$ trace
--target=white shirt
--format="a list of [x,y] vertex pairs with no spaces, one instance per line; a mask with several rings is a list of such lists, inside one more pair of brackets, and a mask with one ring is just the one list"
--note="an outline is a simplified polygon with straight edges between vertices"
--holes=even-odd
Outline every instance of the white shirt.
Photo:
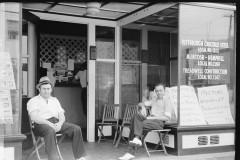
[[150,102],[152,107],[151,111],[151,115],[156,116],[160,116],[164,115],[170,118],[171,120],[171,115],[173,107],[172,103],[170,99],[171,98],[168,98],[164,96],[163,99],[152,99]]
[[75,79],[80,79],[80,81],[82,88],[88,87],[87,86],[87,81],[86,83],[87,79],[87,72],[85,69],[84,71],[80,71],[76,74]]
[[28,101],[27,105],[27,109],[29,114],[34,111],[37,110],[40,117],[44,119],[48,119],[52,117],[60,118],[58,116],[59,111],[60,112],[64,113],[66,111],[61,107],[60,103],[57,98],[51,96],[48,100],[48,103],[39,94],[39,95],[32,98]]

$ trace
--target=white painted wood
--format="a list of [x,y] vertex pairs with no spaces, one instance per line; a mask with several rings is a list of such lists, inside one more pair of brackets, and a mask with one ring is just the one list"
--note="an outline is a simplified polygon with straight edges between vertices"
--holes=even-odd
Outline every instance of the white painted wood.
[[0,3],[0,22],[1,26],[0,33],[0,52],[4,52],[5,50],[5,38],[6,40],[5,36],[6,28],[4,27],[8,26],[5,24],[7,23],[5,17],[6,19],[5,15],[6,17],[5,8],[5,3]]
[[101,20],[97,19],[86,18],[70,16],[62,15],[52,14],[37,12],[31,11],[31,13],[37,16],[41,19],[43,20],[58,21],[63,22],[76,23],[87,24],[94,23],[95,25],[104,26],[114,27],[116,26],[116,22],[114,21]]
[[[142,63],[141,76],[141,92],[140,92],[142,96],[142,94],[144,89],[146,88],[147,84],[147,63]],[[147,50],[148,50],[148,30],[145,28],[141,30],[142,34],[141,45],[142,49]]]
[[121,44],[121,42],[120,27],[115,27],[115,61],[116,59],[115,68],[115,83],[114,98],[114,102],[115,104],[119,104],[120,102],[120,98],[119,100],[120,96],[119,97],[120,93],[120,83],[119,79],[121,79],[118,77],[122,77],[120,75],[120,69],[119,69],[121,64],[120,62],[121,56],[120,58],[121,47],[122,49]]
[[33,23],[29,22],[28,23],[28,36],[27,45],[29,58],[28,59],[28,92],[27,96],[30,97],[31,97],[35,96],[35,92],[36,86],[35,88],[36,76],[35,70],[36,66],[36,53],[37,55],[36,48],[37,44],[36,40],[35,25]]
[[178,2],[182,4],[193,5],[205,7],[209,7],[223,9],[232,10],[236,11],[236,5],[225,4],[217,3],[205,3],[191,2],[186,3],[188,2]]
[[117,22],[117,26],[123,26],[128,24],[145,17],[157,12],[158,12],[165,9],[175,5],[178,3],[158,3],[156,4],[148,7],[135,13],[128,16],[122,19],[121,19]]
[[[192,135],[183,135],[182,138],[182,147],[183,149],[196,148],[210,147],[225,146],[230,145],[234,145],[234,143],[235,137],[234,139],[235,134],[233,132],[231,133],[224,133],[208,134]],[[207,136],[208,140],[208,143],[205,145],[198,145],[198,137],[201,136]],[[210,144],[210,136],[215,136],[213,135],[218,135],[219,137],[219,144]]]
[[88,26],[88,36],[87,55],[87,59],[88,63],[87,72],[87,80],[88,84],[87,89],[87,98],[88,96],[87,103],[87,141],[90,142],[95,142],[95,60],[89,60],[90,54],[90,46],[95,46],[95,24],[91,23],[89,23]]

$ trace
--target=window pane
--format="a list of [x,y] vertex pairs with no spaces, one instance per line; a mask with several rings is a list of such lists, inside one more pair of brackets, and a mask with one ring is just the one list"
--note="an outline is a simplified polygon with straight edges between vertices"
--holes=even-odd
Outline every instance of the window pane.
[[115,59],[115,43],[114,45],[115,39],[115,29],[112,27],[110,27],[96,26],[96,36],[97,42],[96,40],[97,54],[97,58],[100,59]]
[[[234,23],[234,11],[186,5],[180,5],[180,56],[181,74],[180,72],[181,85],[185,85],[192,86],[194,89],[199,102],[199,106],[193,106],[196,108],[200,108],[203,114],[202,115],[206,122],[205,125],[234,124],[235,114],[235,98],[234,100],[236,72],[235,68]],[[194,121],[194,113],[186,119],[186,123],[192,120]],[[184,115],[183,106],[185,105],[180,103],[181,115]],[[181,125],[184,125],[183,118],[181,120]],[[198,116],[201,116],[199,112]],[[184,103],[183,99],[182,103]]]
[[103,108],[105,104],[114,104],[114,95],[115,71],[115,63],[109,62],[96,62],[96,71],[95,92],[95,96],[96,100],[95,101],[96,106],[95,111],[95,119],[98,120],[102,118],[103,112]]
[[20,76],[19,71],[21,70],[20,65],[20,53],[21,53],[19,45],[21,40],[19,39],[20,35],[19,31],[20,31],[20,5],[19,3],[0,3],[0,25],[1,23],[0,32],[0,91],[0,127],[1,135],[3,134],[7,135],[14,134],[19,134],[21,130],[20,125],[21,122],[19,118],[19,114],[21,114],[20,107],[19,109],[20,104],[19,99],[21,94],[20,93],[21,89]]
[[121,97],[122,111],[121,113],[123,117],[127,103],[133,103],[137,104],[140,102],[140,98],[142,98],[140,95],[140,43],[140,30],[129,29],[123,28],[122,31],[122,73]]

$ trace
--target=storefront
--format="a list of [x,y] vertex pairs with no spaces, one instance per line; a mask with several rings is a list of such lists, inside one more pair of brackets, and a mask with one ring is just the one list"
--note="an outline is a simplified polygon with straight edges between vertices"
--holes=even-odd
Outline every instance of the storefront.
[[[87,142],[95,142],[96,136],[95,121],[101,119],[104,104],[109,103],[119,104],[122,115],[128,102],[137,103],[142,101],[143,90],[148,86],[152,91],[155,84],[161,82],[166,84],[168,93],[173,103],[172,120],[164,126],[172,130],[164,141],[169,154],[180,155],[231,151],[235,150],[236,93],[236,4],[204,3],[161,3],[149,4],[115,20],[93,19],[87,16],[81,17],[68,14],[65,9],[71,5],[52,3],[0,3],[0,23],[4,24],[0,29],[0,119],[1,123],[0,134],[0,156],[3,155],[9,159],[21,159],[22,143],[27,137],[28,128],[26,106],[27,100],[37,94],[35,87],[40,77],[46,75],[56,82],[53,93],[59,100],[62,106],[66,111],[66,120],[86,129]],[[87,107],[85,116],[81,98],[82,90],[86,85],[71,82],[79,70],[86,73]],[[155,135],[150,135],[147,140],[153,143]],[[128,130],[123,133],[127,136]],[[7,155],[3,152],[13,153]]]

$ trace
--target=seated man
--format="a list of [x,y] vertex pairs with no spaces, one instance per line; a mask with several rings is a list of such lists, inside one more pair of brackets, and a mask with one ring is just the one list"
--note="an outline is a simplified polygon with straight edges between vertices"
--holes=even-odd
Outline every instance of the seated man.
[[56,137],[56,133],[65,134],[69,136],[72,140],[73,153],[76,160],[85,160],[84,156],[86,155],[85,150],[84,143],[82,137],[82,132],[80,127],[76,125],[65,122],[64,110],[62,108],[57,98],[52,97],[51,94],[53,86],[51,82],[48,77],[42,77],[39,82],[39,83],[36,87],[40,93],[36,96],[30,99],[27,104],[27,109],[32,121],[34,122],[33,127],[33,131],[36,136],[40,136],[44,137],[45,145],[45,150],[49,160],[60,160],[57,150]]
[[[139,105],[140,107],[141,105],[143,109],[141,113],[135,114],[132,118],[130,123],[129,144],[128,151],[124,156],[119,158],[121,160],[128,160],[134,158],[134,150],[131,146],[142,146],[142,143],[140,139],[142,136],[143,129],[163,129],[164,123],[163,121],[167,121],[171,119],[172,104],[170,99],[169,98],[165,98],[165,85],[161,83],[155,86],[155,90],[157,97],[157,99],[153,99],[150,101],[145,101],[143,106],[142,102]],[[151,111],[150,116],[146,117],[146,111],[143,107],[145,106],[149,106],[149,105],[153,106]]]

